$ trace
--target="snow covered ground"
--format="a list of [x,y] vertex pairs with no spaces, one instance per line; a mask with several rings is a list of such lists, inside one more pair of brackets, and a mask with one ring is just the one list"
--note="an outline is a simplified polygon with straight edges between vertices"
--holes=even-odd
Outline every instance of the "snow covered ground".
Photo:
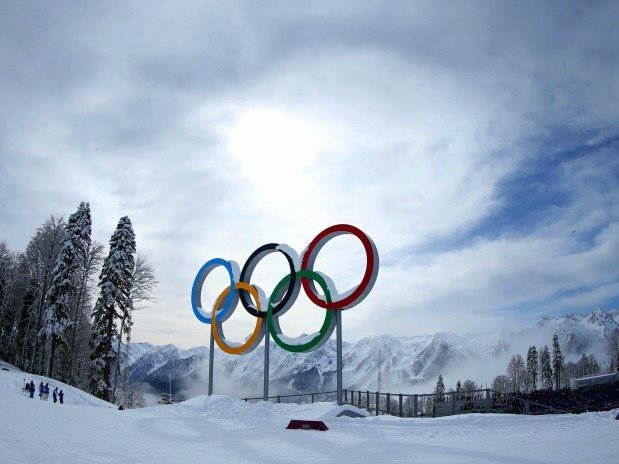
[[[432,419],[404,419],[388,416],[360,418],[334,417],[342,408],[329,403],[306,405],[259,403],[251,404],[225,396],[199,397],[175,405],[120,411],[116,407],[69,386],[45,378],[26,374],[0,361],[0,365],[10,370],[0,370],[0,464],[64,463],[109,463],[128,462],[173,464],[203,462],[230,463],[390,463],[561,463],[618,462],[619,438],[619,420],[613,420],[619,411],[553,416],[525,416],[474,414]],[[32,378],[37,385],[42,380],[65,390],[65,405],[42,401],[23,396],[22,382]],[[323,420],[329,428],[327,432],[286,430],[286,426],[292,418]]]

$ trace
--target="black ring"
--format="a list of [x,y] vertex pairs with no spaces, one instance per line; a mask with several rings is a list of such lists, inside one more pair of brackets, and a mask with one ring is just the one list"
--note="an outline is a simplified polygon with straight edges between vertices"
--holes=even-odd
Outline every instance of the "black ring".
[[[271,243],[262,246],[255,250],[250,256],[244,265],[240,275],[240,281],[249,284],[249,280],[253,271],[260,260],[267,255],[276,252],[282,253],[286,258],[290,267],[291,275],[296,276],[295,262],[292,257],[283,249],[277,249],[281,244]],[[295,278],[291,278],[289,284],[283,297],[273,308],[273,316],[281,312],[283,314],[295,301],[300,289],[300,280]],[[253,306],[247,291],[240,290],[239,293],[241,303],[248,313],[255,317],[266,318],[267,312],[265,308],[259,313]]]

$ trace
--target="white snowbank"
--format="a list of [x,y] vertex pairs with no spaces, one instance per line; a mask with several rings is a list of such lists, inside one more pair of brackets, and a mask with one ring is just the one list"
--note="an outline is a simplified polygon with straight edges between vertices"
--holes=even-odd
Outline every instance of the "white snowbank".
[[[619,445],[619,421],[613,419],[619,411],[576,415],[526,416],[474,414],[432,419],[404,419],[388,416],[360,418],[334,417],[343,409],[356,409],[349,406],[339,407],[330,403],[296,404],[252,403],[220,395],[196,397],[179,404],[132,410],[119,411],[83,392],[66,386],[68,404],[62,405],[26,398],[21,391],[22,378],[45,379],[10,370],[0,371],[0,462],[13,464],[56,463],[68,464],[134,462],[175,464],[198,462],[294,464],[337,462],[341,464],[371,462],[400,464],[405,462],[434,463],[554,463],[615,462]],[[291,419],[323,420],[330,429],[325,432],[285,429]]]

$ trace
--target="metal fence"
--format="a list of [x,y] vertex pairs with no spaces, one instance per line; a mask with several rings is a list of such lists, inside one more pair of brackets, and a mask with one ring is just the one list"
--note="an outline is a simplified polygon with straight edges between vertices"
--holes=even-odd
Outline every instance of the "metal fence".
[[565,413],[566,411],[512,395],[502,393],[489,389],[481,389],[469,391],[453,392],[441,394],[398,394],[352,390],[344,390],[344,402],[351,405],[367,410],[373,414],[389,414],[401,417],[435,417],[476,412],[536,414],[553,413]]
[[[375,415],[386,414],[402,417],[436,417],[469,413],[510,413],[531,414],[564,413],[568,412],[561,409],[511,395],[498,392],[491,389],[485,389],[437,394],[398,394],[345,389],[343,393],[343,403],[365,409]],[[337,391],[291,394],[268,396],[269,400],[278,403],[311,403],[325,401],[337,401]],[[254,402],[262,400],[262,397],[245,397],[244,402]]]

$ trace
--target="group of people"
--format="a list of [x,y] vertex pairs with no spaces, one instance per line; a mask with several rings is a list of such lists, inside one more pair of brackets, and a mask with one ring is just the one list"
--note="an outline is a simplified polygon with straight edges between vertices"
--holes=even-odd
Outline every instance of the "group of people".
[[[50,388],[48,382],[44,385],[42,381],[39,386],[39,396],[40,400],[47,401],[49,397]],[[62,390],[59,390],[57,386],[52,393],[53,402],[55,403],[59,401],[61,405],[63,404],[64,394]],[[34,398],[35,391],[36,391],[34,383],[32,379],[30,382],[26,382],[24,389],[25,391],[29,392],[30,398]]]

